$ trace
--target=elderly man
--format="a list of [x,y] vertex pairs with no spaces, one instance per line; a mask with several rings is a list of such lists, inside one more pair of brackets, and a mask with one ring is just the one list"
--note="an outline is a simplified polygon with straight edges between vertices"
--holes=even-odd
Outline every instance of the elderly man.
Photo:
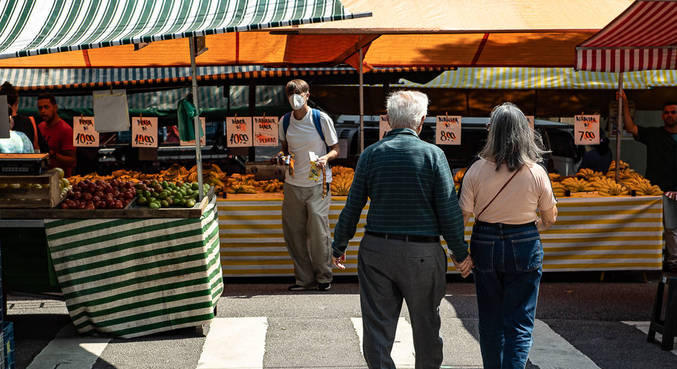
[[354,236],[361,212],[369,197],[371,202],[367,218],[366,231],[360,245],[358,260],[358,272],[364,333],[363,352],[369,368],[396,368],[390,355],[403,299],[407,302],[412,327],[416,357],[416,368],[439,368],[443,359],[440,329],[439,305],[445,293],[447,260],[438,236],[442,234],[455,259],[463,262],[457,265],[465,278],[472,266],[463,237],[463,218],[459,207],[449,166],[442,150],[418,138],[427,112],[428,99],[425,94],[414,91],[397,91],[387,99],[387,117],[392,130],[380,141],[367,148],[360,157],[346,205],[335,228],[333,246],[333,262],[339,268],[344,268],[345,253],[349,240]]

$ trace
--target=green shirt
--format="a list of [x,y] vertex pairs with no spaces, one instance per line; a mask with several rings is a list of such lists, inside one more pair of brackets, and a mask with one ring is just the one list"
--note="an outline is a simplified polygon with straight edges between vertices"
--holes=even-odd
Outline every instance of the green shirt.
[[338,257],[345,253],[349,240],[354,236],[360,215],[369,198],[370,206],[367,217],[366,230],[381,233],[435,236],[442,235],[457,261],[463,261],[468,255],[467,246],[464,240],[464,229],[462,213],[459,207],[451,172],[443,151],[438,147],[420,140],[417,134],[411,129],[396,129],[389,132],[383,139],[367,148],[360,156],[346,204],[340,215],[334,231],[333,256]]

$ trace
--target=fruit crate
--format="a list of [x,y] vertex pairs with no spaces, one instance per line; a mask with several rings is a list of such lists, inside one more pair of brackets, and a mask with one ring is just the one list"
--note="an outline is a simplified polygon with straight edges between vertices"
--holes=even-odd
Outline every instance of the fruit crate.
[[55,171],[49,171],[44,174],[39,175],[9,176],[0,176],[0,208],[53,208],[57,206],[62,199],[59,174]]

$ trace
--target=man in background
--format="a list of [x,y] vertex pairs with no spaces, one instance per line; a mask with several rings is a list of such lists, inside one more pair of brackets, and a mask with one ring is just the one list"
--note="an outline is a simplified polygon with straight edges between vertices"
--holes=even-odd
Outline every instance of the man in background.
[[45,138],[49,147],[49,164],[50,168],[58,167],[64,170],[65,177],[72,176],[76,163],[76,151],[73,145],[73,129],[57,114],[58,108],[54,96],[47,94],[43,94],[38,97],[38,109],[40,117],[43,121],[39,125],[39,129],[41,133]]
[[621,96],[623,100],[624,114],[624,129],[633,134],[636,140],[646,145],[647,151],[646,177],[652,184],[657,185],[664,191],[663,205],[664,236],[666,244],[666,261],[664,267],[665,271],[677,272],[677,101],[666,102],[663,106],[662,118],[664,123],[663,127],[647,127],[636,125],[629,111],[626,94],[621,90]]

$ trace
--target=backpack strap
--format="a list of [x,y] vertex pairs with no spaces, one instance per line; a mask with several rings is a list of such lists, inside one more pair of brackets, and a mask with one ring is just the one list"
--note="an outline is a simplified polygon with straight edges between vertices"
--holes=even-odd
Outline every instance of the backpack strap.
[[321,124],[321,114],[319,110],[311,108],[312,118],[313,122],[318,133],[323,142],[325,142],[325,147],[326,145],[325,139]]
[[283,117],[283,131],[285,135],[285,142],[286,140],[286,135],[290,124],[290,120],[291,112],[287,112]]

